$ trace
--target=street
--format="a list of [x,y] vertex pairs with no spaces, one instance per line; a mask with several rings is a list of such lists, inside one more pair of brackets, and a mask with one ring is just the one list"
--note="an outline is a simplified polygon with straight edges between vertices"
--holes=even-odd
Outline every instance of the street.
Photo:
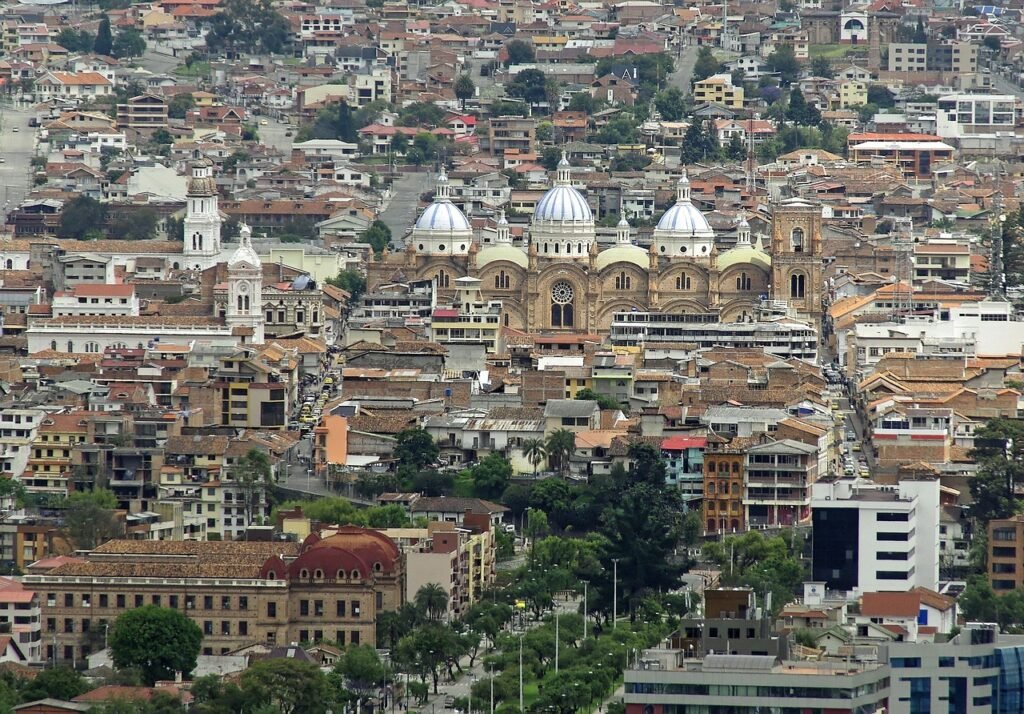
[[[35,131],[28,126],[29,110],[4,106],[0,112],[0,155],[5,161],[0,166],[0,181],[3,185],[3,201],[5,214],[18,205],[27,194],[30,180],[31,162],[35,147]],[[12,131],[16,127],[18,132]]]
[[397,251],[405,248],[403,237],[412,226],[417,218],[417,212],[420,194],[428,190],[433,184],[435,177],[431,172],[402,173],[392,187],[392,193],[387,206],[380,214],[379,219],[388,226],[392,235],[392,243]]
[[699,47],[692,45],[686,45],[676,59],[674,72],[669,76],[668,81],[669,85],[678,87],[685,95],[691,94],[691,81],[693,72],[698,55]]

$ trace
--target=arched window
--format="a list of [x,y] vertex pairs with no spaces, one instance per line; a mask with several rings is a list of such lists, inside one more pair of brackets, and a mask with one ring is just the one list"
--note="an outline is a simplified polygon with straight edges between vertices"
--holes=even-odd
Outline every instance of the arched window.
[[631,276],[626,275],[623,270],[615,279],[615,290],[627,290],[631,289]]
[[440,270],[437,274],[436,278],[437,284],[439,288],[448,288],[450,284],[450,277],[448,273],[444,270]]
[[574,290],[571,284],[565,281],[558,281],[551,287],[551,327],[574,327],[574,312],[573,308]]
[[57,350],[57,342],[56,340],[52,340],[50,344],[50,348],[53,352]]
[[245,313],[248,314],[248,313],[250,309],[250,297],[247,295],[244,296],[243,304],[244,308],[243,308]]
[[74,352],[74,345],[73,341],[69,340],[68,339],[67,346],[67,352],[72,353]]
[[237,309],[240,313],[243,309],[243,298],[241,295],[237,296]]
[[714,461],[710,461],[709,463],[708,461],[707,469],[709,473],[714,473],[716,469],[716,464]]
[[508,274],[502,269],[495,277],[495,289],[509,289],[510,285],[510,278]]
[[360,574],[359,570],[352,570],[351,573],[351,579],[356,580],[360,579]]
[[681,275],[676,277],[676,289],[689,291],[691,288],[691,280],[689,276],[685,275]]
[[805,276],[801,273],[791,275],[790,286],[790,298],[803,298],[805,295]]
[[306,579],[309,578],[309,571],[306,569],[302,569],[300,572],[300,578]]
[[792,252],[799,253],[804,252],[804,238],[805,240],[804,231],[800,228],[794,228],[791,234],[791,246]]
[[736,279],[736,289],[739,291],[749,291],[751,288],[751,280],[746,272],[742,272]]
[[11,259],[7,259],[5,263],[5,267],[9,270],[13,269],[13,260]]
[[317,579],[323,579],[323,571],[317,568],[314,572],[314,578]]

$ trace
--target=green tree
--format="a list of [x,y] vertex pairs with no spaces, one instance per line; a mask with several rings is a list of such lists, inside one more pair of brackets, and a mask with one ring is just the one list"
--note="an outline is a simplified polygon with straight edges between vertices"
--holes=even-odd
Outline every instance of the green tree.
[[251,448],[246,453],[231,469],[231,476],[239,485],[243,493],[246,515],[246,525],[252,525],[253,511],[266,502],[267,493],[273,484],[271,463],[268,455],[259,449]]
[[533,466],[533,473],[536,477],[538,465],[543,462],[547,454],[545,440],[537,438],[532,438],[524,441],[522,445],[523,454]]
[[109,220],[108,233],[112,238],[130,240],[145,240],[153,238],[157,232],[159,221],[159,217],[154,209],[144,207],[137,209],[119,212]]
[[113,492],[103,489],[97,489],[93,491],[75,491],[66,500],[65,527],[69,537],[79,549],[90,550],[111,539],[123,535],[123,526],[116,513],[117,502]]
[[475,93],[475,85],[471,78],[468,74],[463,74],[459,76],[454,85],[454,90],[456,98],[460,100],[463,111],[465,110],[467,100],[474,97]]
[[527,69],[518,72],[512,82],[506,85],[506,92],[508,96],[522,99],[530,105],[535,106],[547,100],[546,83],[548,78],[542,71],[535,69]]
[[639,134],[636,122],[628,118],[623,117],[614,119],[605,124],[594,136],[594,140],[598,143],[605,144],[635,144],[638,140]]
[[360,237],[358,242],[369,244],[373,249],[375,254],[380,255],[389,244],[391,239],[391,232],[389,227],[381,221],[375,220],[365,232]]
[[884,85],[876,84],[872,84],[868,86],[867,95],[867,99],[868,103],[880,108],[891,108],[895,106],[895,96]]
[[512,476],[512,467],[508,460],[496,452],[492,452],[471,469],[474,494],[480,498],[493,500],[499,498],[508,486]]
[[664,120],[671,121],[679,121],[684,115],[686,108],[684,97],[681,91],[674,86],[655,95],[654,102],[657,110]]
[[734,161],[739,161],[744,160],[747,156],[747,148],[738,134],[733,134],[728,144],[725,148],[725,153],[726,157]]
[[794,552],[795,546],[802,543],[802,539],[794,543],[793,534],[765,537],[759,532],[753,531],[742,535],[729,538],[719,542],[704,544],[703,555],[720,569],[722,584],[731,586],[746,585],[762,595],[770,591],[773,596],[773,607],[776,611],[791,601],[807,574],[798,552]]
[[435,463],[439,458],[440,450],[437,444],[426,430],[417,427],[404,430],[399,433],[396,438],[396,445],[392,455],[399,461],[400,465],[410,466],[418,470],[423,469]]
[[55,667],[42,670],[26,683],[20,693],[20,697],[23,702],[29,702],[49,698],[66,701],[85,693],[91,688],[86,681],[78,672],[66,667]]
[[792,45],[785,44],[777,47],[769,56],[767,60],[767,65],[770,71],[778,73],[781,85],[788,86],[799,77],[800,69],[800,64],[796,57]]
[[145,52],[146,46],[146,42],[141,32],[133,28],[127,28],[118,32],[112,44],[112,56],[119,59],[124,58],[139,57]]
[[72,53],[86,53],[92,51],[95,44],[95,36],[84,30],[78,30],[69,27],[62,30],[58,35],[55,42]]
[[194,108],[195,104],[193,96],[190,92],[180,92],[172,97],[168,106],[168,115],[172,118],[184,119],[188,111]]
[[684,164],[698,163],[715,160],[721,151],[714,128],[710,121],[706,122],[695,117],[685,133],[681,148],[681,158]]
[[366,278],[360,271],[352,269],[340,271],[336,277],[326,279],[328,284],[343,290],[349,293],[349,304],[357,304],[365,291],[367,286]]
[[1017,485],[1024,482],[1024,422],[1014,419],[997,418],[989,420],[975,431],[975,447],[971,452],[971,457],[979,466],[969,484],[973,500],[971,516],[983,525],[994,519],[1006,518],[1020,511],[1020,501],[1016,496]]
[[88,234],[100,231],[106,219],[106,207],[98,201],[88,196],[79,196],[64,206],[61,215],[60,224],[58,228],[58,237],[82,240]]
[[104,14],[100,22],[93,47],[93,51],[99,55],[110,56],[112,51],[113,40],[110,21],[108,16]]
[[523,40],[514,39],[507,43],[505,47],[507,54],[506,66],[530,63],[534,62],[535,56],[533,45]]
[[568,473],[571,458],[575,451],[575,434],[571,431],[564,429],[559,429],[554,431],[547,437],[545,449],[554,469],[564,476]]
[[386,670],[375,648],[369,645],[358,645],[348,647],[335,666],[335,672],[344,678],[346,688],[355,695],[358,701],[357,708],[361,705],[365,708],[369,701],[380,688],[386,677]]
[[225,0],[220,6],[220,12],[212,18],[206,38],[206,43],[210,52],[232,55],[242,52],[261,54],[280,54],[290,42],[292,31],[287,19],[273,7],[272,0]]
[[440,675],[442,666],[457,657],[461,649],[456,633],[448,626],[435,622],[431,622],[415,629],[399,641],[394,652],[395,661],[403,670],[425,678],[429,676],[432,680],[434,693],[437,694]]
[[285,714],[325,714],[329,711],[336,711],[336,696],[327,678],[316,664],[294,659],[281,658],[259,660],[250,666],[241,676],[242,689],[249,691],[256,702],[273,707],[269,711]]
[[414,127],[435,127],[442,121],[445,115],[444,110],[430,102],[416,102],[403,107],[399,112],[398,124],[401,126]]
[[597,402],[600,409],[605,410],[621,410],[621,404],[611,397],[607,395],[598,394],[589,388],[584,388],[577,391],[574,398],[577,400]]
[[826,78],[830,79],[834,77],[834,72],[832,68],[831,63],[825,56],[818,56],[811,59],[810,70],[812,76]]
[[692,75],[692,80],[696,82],[700,81],[720,72],[723,67],[722,63],[714,57],[711,48],[705,45],[699,49],[697,59],[695,63]]
[[430,620],[440,620],[447,611],[449,596],[442,586],[438,583],[430,582],[420,587],[415,594],[414,599],[417,608]]
[[400,506],[396,504],[391,504],[387,505],[371,507],[362,512],[365,514],[366,526],[373,528],[395,528],[412,527],[412,522],[404,509]]
[[568,105],[568,109],[572,111],[581,111],[592,115],[597,109],[597,102],[589,92],[585,91],[581,91],[573,94]]
[[202,641],[202,633],[199,627],[180,611],[151,605],[126,611],[118,617],[110,631],[108,640],[114,665],[120,669],[131,668],[137,669],[147,685],[152,686],[156,681],[173,679],[177,671],[187,676],[195,668]]
[[786,112],[787,119],[797,124],[808,126],[816,126],[821,123],[821,112],[815,107],[807,103],[803,94],[798,87],[794,87],[790,93],[789,105]]

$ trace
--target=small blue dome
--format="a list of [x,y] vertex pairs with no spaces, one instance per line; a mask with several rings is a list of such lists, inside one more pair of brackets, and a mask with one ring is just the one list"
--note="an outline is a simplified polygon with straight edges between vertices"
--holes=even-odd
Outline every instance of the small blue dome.
[[448,200],[440,200],[433,203],[425,209],[415,224],[415,228],[419,230],[460,231],[471,231],[471,225],[460,209]]
[[569,185],[558,184],[549,189],[537,205],[533,216],[533,220],[554,221],[572,221],[593,222],[593,214],[583,195],[577,190]]

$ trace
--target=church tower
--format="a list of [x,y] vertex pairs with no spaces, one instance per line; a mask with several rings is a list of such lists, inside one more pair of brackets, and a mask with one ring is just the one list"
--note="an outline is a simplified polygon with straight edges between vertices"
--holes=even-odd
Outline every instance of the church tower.
[[226,323],[239,337],[239,342],[243,344],[262,344],[264,340],[264,324],[262,298],[262,284],[263,276],[261,262],[251,245],[251,229],[246,225],[242,225],[240,233],[240,244],[228,263],[228,297],[226,309]]
[[773,206],[771,253],[772,278],[771,282],[772,298],[787,301],[800,319],[810,321],[819,331],[821,326],[823,284],[822,227],[821,207],[801,202]]
[[186,216],[184,220],[184,267],[194,269],[205,269],[214,266],[221,251],[221,224],[216,187],[212,172],[212,163],[205,158],[192,163],[192,175],[187,186],[187,197]]

